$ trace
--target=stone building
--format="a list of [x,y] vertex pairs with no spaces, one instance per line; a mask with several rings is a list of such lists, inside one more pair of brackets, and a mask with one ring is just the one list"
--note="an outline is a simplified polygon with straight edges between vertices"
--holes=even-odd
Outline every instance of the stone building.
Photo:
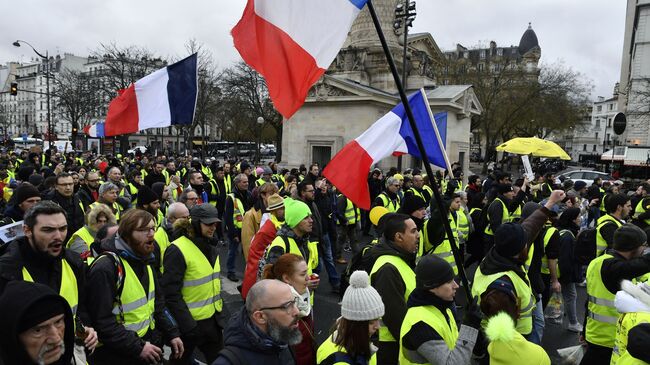
[[[303,107],[291,119],[284,121],[283,134],[283,165],[296,166],[302,163],[317,162],[324,165],[347,143],[361,134],[373,123],[400,102],[396,87],[368,10],[364,8],[354,23],[345,43],[324,77],[313,86]],[[407,41],[407,59],[405,65],[401,56],[395,58],[398,69],[406,68],[408,93],[424,88],[433,113],[446,111],[448,116],[447,139],[447,151],[451,162],[459,161],[466,170],[469,163],[469,140],[472,115],[481,114],[482,108],[471,85],[439,85],[439,73],[445,62],[445,56],[429,33],[409,34]],[[400,0],[373,1],[390,49],[394,57],[403,53],[403,39],[392,32],[396,6]],[[397,165],[397,159],[391,156],[378,164],[383,168]],[[414,164],[407,156],[402,167],[406,168]]]

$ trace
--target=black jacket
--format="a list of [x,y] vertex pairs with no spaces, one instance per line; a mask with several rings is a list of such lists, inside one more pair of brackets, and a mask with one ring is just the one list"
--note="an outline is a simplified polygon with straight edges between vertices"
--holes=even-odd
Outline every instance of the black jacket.
[[162,182],[164,185],[166,182],[165,175],[156,173],[152,170],[152,171],[148,173],[146,177],[144,179],[144,185],[145,185],[151,188],[153,184],[157,182]]
[[[183,255],[179,248],[175,245],[170,245],[165,251],[164,259],[163,260],[165,269],[160,282],[164,294],[167,307],[177,321],[180,332],[185,336],[196,328],[197,323],[193,318],[183,299],[181,292],[183,285],[184,276],[187,266]],[[195,238],[191,239],[207,259],[211,266],[213,266],[218,257],[217,247],[209,244],[205,238]],[[205,319],[209,321],[213,319]]]
[[[128,330],[122,325],[117,322],[116,316],[112,313],[114,300],[117,294],[117,271],[113,258],[106,254],[93,262],[88,275],[88,304],[93,310],[91,314],[92,323],[103,345],[116,353],[138,359],[146,340],[159,346],[173,338],[181,336],[173,318],[165,308],[165,302],[164,295],[157,280],[157,274],[153,274],[156,290],[154,318],[155,322],[155,330],[149,331],[142,339],[134,332]],[[109,251],[114,252],[130,265],[144,288],[149,288],[149,280],[146,268],[151,262],[137,257],[120,237],[113,236],[102,241],[102,252]]]
[[84,216],[84,212],[81,207],[79,198],[75,195],[70,198],[64,197],[55,190],[52,191],[52,192],[44,196],[43,199],[53,201],[63,208],[66,212],[67,224],[68,222],[67,233],[65,243],[69,240],[73,233],[84,226],[85,219]]
[[0,364],[13,365],[23,365],[36,364],[31,361],[18,337],[18,328],[25,317],[26,313],[30,311],[44,299],[50,300],[54,299],[62,303],[67,309],[64,314],[65,322],[64,342],[65,346],[65,351],[61,358],[52,365],[70,365],[74,350],[74,322],[72,314],[65,299],[41,285],[20,281],[15,281],[7,285],[6,290],[0,298],[0,329]]
[[[279,365],[290,365],[295,364],[294,358],[289,346],[286,344],[276,342],[252,323],[249,318],[246,309],[243,307],[231,320],[224,333],[225,344],[225,348],[235,348],[236,353],[240,356],[241,363],[246,364]],[[223,356],[219,356],[211,365],[233,365],[230,361]]]
[[80,187],[78,193],[77,191],[77,196],[84,206],[86,208],[90,205],[96,201],[93,197],[93,196],[90,189],[85,185],[84,185]]
[[27,269],[34,281],[48,286],[58,294],[61,287],[61,281],[62,259],[65,259],[70,266],[76,277],[79,297],[77,315],[85,325],[90,323],[90,317],[87,310],[86,293],[86,273],[87,267],[78,254],[64,248],[62,254],[58,257],[53,257],[47,254],[34,251],[31,247],[26,237],[22,237],[12,242],[6,246],[6,251],[0,257],[0,293],[3,292],[7,284],[12,281],[23,281],[22,271],[23,267]]

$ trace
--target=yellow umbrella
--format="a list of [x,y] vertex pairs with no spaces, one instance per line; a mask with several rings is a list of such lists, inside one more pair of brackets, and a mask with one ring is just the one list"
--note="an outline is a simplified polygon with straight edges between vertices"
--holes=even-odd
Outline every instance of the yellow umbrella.
[[537,157],[556,158],[564,160],[571,160],[571,158],[560,146],[553,142],[533,137],[524,138],[522,137],[516,137],[500,145],[495,149],[498,151],[502,151],[515,154],[526,155],[530,154]]

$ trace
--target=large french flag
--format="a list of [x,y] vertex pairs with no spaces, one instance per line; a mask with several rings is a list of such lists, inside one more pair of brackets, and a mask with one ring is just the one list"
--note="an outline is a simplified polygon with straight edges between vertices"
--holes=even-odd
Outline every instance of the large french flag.
[[114,136],[132,133],[151,128],[167,127],[171,125],[187,125],[193,122],[198,92],[197,73],[197,54],[193,54],[185,59],[154,72],[137,81],[126,89],[120,90],[118,96],[111,101],[105,122],[104,128],[105,136]]
[[[404,105],[400,103],[388,113],[378,120],[361,135],[344,146],[327,165],[322,174],[347,197],[361,208],[368,210],[371,204],[367,177],[372,165],[391,155],[409,154],[416,157],[421,158],[412,129],[407,118]],[[423,89],[409,96],[408,100],[416,120],[416,124],[424,144],[430,163],[443,168],[446,168],[446,153],[435,123],[431,116],[426,96]]]
[[336,56],[344,42],[353,22],[368,0],[248,0],[242,18],[231,31],[235,46],[246,63],[256,70],[265,78],[274,107],[286,118],[290,118],[302,106],[310,88],[324,73]]

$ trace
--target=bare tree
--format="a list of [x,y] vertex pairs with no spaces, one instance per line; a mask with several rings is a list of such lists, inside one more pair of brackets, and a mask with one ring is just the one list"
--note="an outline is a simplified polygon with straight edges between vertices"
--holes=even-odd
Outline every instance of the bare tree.
[[628,103],[626,111],[626,114],[635,119],[640,119],[644,120],[650,118],[650,78],[642,78],[631,80],[626,91],[628,95]]

